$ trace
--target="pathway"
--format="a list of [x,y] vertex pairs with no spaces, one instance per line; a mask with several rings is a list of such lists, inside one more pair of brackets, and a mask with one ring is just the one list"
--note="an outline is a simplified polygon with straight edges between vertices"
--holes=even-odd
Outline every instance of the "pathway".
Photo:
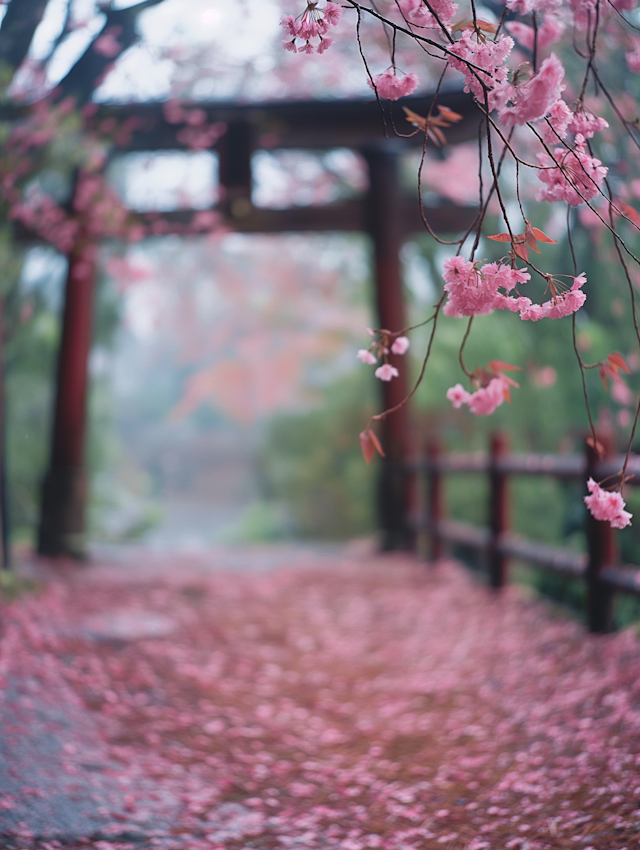
[[436,848],[455,850],[629,850],[640,847],[640,642],[633,631],[596,638],[512,588],[498,601],[457,564],[421,565],[404,556],[373,556],[360,546],[329,550],[278,547],[230,549],[173,557],[133,550],[86,568],[40,573],[41,592],[25,595],[0,610],[0,847],[9,850],[57,848],[212,850],[335,848],[342,850]]

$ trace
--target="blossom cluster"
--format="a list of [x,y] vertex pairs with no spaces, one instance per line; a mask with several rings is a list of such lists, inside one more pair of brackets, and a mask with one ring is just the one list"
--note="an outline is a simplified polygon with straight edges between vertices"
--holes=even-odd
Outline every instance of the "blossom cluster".
[[[329,48],[334,40],[326,34],[339,22],[343,9],[337,4],[327,1],[323,8],[319,8],[319,0],[308,0],[306,9],[298,18],[288,15],[283,16],[281,24],[287,34],[288,38],[282,42],[285,49],[295,53],[322,53]],[[299,42],[304,42],[300,47]]]
[[398,0],[398,6],[403,16],[407,22],[418,27],[429,29],[447,28],[451,25],[459,6],[451,0],[430,0],[428,5],[421,0]]
[[418,82],[418,79],[412,71],[399,77],[395,66],[387,69],[380,74],[368,81],[369,85],[381,99],[397,100],[402,97],[412,94],[415,90]]
[[509,397],[510,389],[510,384],[503,375],[498,375],[490,380],[486,387],[480,387],[474,393],[470,393],[463,388],[461,384],[457,384],[448,390],[446,396],[448,400],[452,402],[453,407],[457,409],[466,404],[475,415],[490,415]]
[[[379,333],[379,339],[372,344],[369,349],[359,349],[356,356],[364,363],[368,365],[375,365],[378,361],[378,357],[382,358],[383,362],[375,371],[375,376],[381,380],[387,382],[398,376],[400,371],[387,360],[390,353],[397,355],[404,355],[410,347],[410,340],[405,335],[392,334],[382,329]],[[369,335],[375,336],[376,332],[368,328]]]
[[602,165],[601,161],[590,154],[586,148],[584,136],[577,134],[574,150],[558,147],[553,150],[553,157],[545,152],[538,154],[538,159],[542,167],[538,173],[538,178],[544,185],[537,194],[538,200],[547,201],[564,201],[574,207],[598,197],[608,169]]
[[480,37],[471,30],[465,30],[459,40],[450,47],[451,56],[446,57],[449,65],[463,74],[465,91],[470,92],[484,105],[486,93],[487,105],[491,111],[496,106],[495,87],[507,81],[508,71],[505,63],[514,47],[513,38],[504,35],[493,41]]
[[584,497],[584,501],[590,512],[596,520],[609,522],[613,528],[621,529],[631,524],[632,514],[625,510],[626,503],[619,492],[605,490],[590,477],[587,483],[589,495]]
[[557,290],[557,281],[550,277],[550,284],[555,288],[551,299],[541,304],[534,304],[529,297],[509,295],[517,285],[529,281],[530,276],[526,269],[517,269],[495,261],[479,267],[458,255],[445,261],[443,275],[445,282],[444,290],[449,294],[443,309],[445,316],[458,317],[490,314],[494,309],[503,309],[519,313],[521,319],[535,321],[544,318],[559,318],[576,312],[587,299],[581,287],[586,283],[586,277],[583,273],[574,278],[570,289]]

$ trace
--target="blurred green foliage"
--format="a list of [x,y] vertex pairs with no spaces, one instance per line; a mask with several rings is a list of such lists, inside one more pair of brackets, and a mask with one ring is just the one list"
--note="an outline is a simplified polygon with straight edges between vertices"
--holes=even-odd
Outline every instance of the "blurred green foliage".
[[306,538],[339,539],[370,533],[374,527],[373,502],[371,497],[375,484],[375,462],[368,468],[363,461],[358,442],[358,435],[369,415],[374,412],[375,389],[370,373],[357,370],[324,391],[324,403],[317,409],[301,415],[279,416],[271,422],[261,463],[264,497],[285,504],[290,518],[292,534]]
[[12,538],[16,541],[33,543],[38,517],[40,482],[48,459],[50,422],[55,359],[59,335],[59,322],[39,292],[27,298],[20,296],[14,299],[20,303],[13,331],[7,342],[5,355],[6,385],[6,450],[9,520]]

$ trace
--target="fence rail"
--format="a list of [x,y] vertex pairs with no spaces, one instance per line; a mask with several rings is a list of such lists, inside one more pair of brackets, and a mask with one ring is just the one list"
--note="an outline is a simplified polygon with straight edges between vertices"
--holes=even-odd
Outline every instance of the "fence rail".
[[[625,456],[613,454],[605,441],[605,456],[599,459],[587,443],[583,454],[563,455],[525,453],[510,454],[504,434],[493,434],[489,452],[443,453],[438,442],[430,444],[425,458],[414,460],[408,464],[409,475],[425,480],[427,496],[425,510],[413,515],[409,522],[414,531],[426,531],[430,538],[430,556],[434,561],[442,557],[445,542],[456,543],[477,549],[485,557],[490,585],[498,590],[506,583],[509,558],[523,560],[542,568],[584,580],[587,591],[586,615],[589,629],[594,632],[609,632],[613,627],[613,602],[616,591],[640,596],[640,567],[618,565],[615,532],[608,523],[598,521],[586,512],[587,551],[583,553],[526,539],[509,530],[509,478],[518,475],[548,476],[557,479],[585,480],[589,476],[600,482],[620,471]],[[445,517],[443,477],[454,473],[485,473],[489,479],[488,524],[480,527]],[[640,484],[640,455],[631,455],[626,474],[637,476],[630,483]]]

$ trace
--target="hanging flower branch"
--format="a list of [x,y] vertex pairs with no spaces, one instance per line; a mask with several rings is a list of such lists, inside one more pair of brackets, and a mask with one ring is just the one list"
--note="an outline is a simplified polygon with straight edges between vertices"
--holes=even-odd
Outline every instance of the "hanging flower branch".
[[[583,361],[577,340],[574,317],[586,302],[586,274],[579,270],[572,239],[573,209],[578,207],[612,237],[618,263],[628,287],[635,335],[640,348],[640,329],[636,318],[634,280],[640,280],[640,262],[631,242],[622,238],[621,221],[633,236],[640,232],[640,215],[625,201],[612,168],[595,155],[598,134],[607,131],[617,135],[632,159],[640,158],[640,137],[626,95],[616,99],[606,77],[603,57],[624,53],[631,73],[640,70],[640,40],[634,0],[505,0],[494,20],[484,20],[474,0],[458,4],[445,0],[390,0],[383,2],[344,0],[343,9],[354,12],[357,40],[371,87],[379,98],[396,100],[415,91],[419,84],[417,73],[400,71],[396,62],[399,43],[410,40],[424,51],[426,63],[440,65],[440,80],[432,112],[426,119],[405,108],[408,122],[435,144],[447,143],[441,128],[460,118],[440,102],[443,79],[461,75],[464,90],[472,95],[482,117],[483,131],[480,147],[482,161],[479,211],[472,229],[451,244],[454,254],[443,262],[443,293],[428,321],[433,325],[419,380],[424,376],[440,314],[470,321],[460,350],[460,364],[474,392],[457,383],[446,395],[456,409],[466,404],[475,415],[489,415],[508,398],[511,388],[517,386],[504,372],[516,368],[493,360],[486,368],[469,372],[464,365],[463,353],[474,317],[505,309],[526,321],[572,317],[575,352],[581,374],[592,445],[600,446],[589,403],[585,373],[597,368],[606,385],[607,376],[624,389],[618,370],[628,371],[624,359],[616,353],[594,364]],[[300,19],[284,18],[282,24],[293,40],[284,46],[296,51],[296,39],[305,38],[304,52],[312,52],[312,38],[322,39],[316,50],[325,51],[324,33],[340,19],[332,3],[309,2]],[[410,329],[375,331],[372,347],[357,354],[364,363],[376,366],[376,377],[389,382],[400,373],[388,360],[388,352],[405,353]],[[619,528],[631,522],[620,493],[625,479],[624,468],[617,476],[615,489],[604,488],[590,479],[586,504],[594,516]],[[522,198],[566,205],[566,233],[553,232],[553,239],[527,219]],[[391,64],[376,75],[369,70],[362,25],[365,19],[383,26],[388,36]],[[573,259],[573,269],[548,270],[530,259],[546,244],[555,244],[561,236],[567,239]],[[497,262],[476,259],[482,237],[508,246],[507,254]],[[380,447],[369,428],[360,436],[367,462]],[[487,214],[497,206],[505,226],[503,233],[488,233]],[[607,105],[610,121],[593,111],[595,100],[586,96],[592,87],[599,95],[597,110]],[[638,420],[639,405],[632,423],[627,458]],[[373,418],[381,421],[399,405]],[[537,178],[537,189],[532,187],[531,177]]]

